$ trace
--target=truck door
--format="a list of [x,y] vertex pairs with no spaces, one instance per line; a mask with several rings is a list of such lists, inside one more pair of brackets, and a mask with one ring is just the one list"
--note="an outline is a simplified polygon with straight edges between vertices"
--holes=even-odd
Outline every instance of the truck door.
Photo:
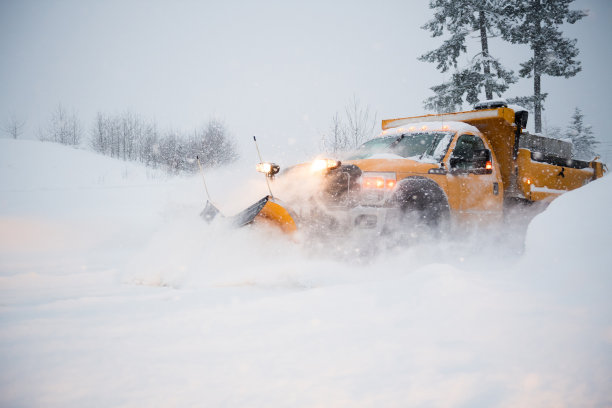
[[499,166],[493,164],[492,154],[479,136],[470,134],[462,134],[458,138],[449,160],[450,177],[449,183],[453,184],[453,190],[459,194],[459,211],[462,219],[466,221],[484,221],[501,219],[503,208],[503,200],[499,176],[496,170]]

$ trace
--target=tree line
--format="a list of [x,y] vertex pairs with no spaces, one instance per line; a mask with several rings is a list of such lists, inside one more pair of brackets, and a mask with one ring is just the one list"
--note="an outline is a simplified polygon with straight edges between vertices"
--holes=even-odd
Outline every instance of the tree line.
[[127,112],[119,115],[109,115],[98,113],[91,131],[90,145],[93,150],[100,153],[125,160],[137,161],[151,167],[161,167],[172,173],[184,171],[192,172],[198,169],[197,157],[204,167],[216,167],[236,160],[238,156],[234,141],[230,138],[225,124],[217,119],[211,119],[203,126],[188,134],[172,130],[161,133],[154,122],[148,122],[136,115]]
[[[138,115],[128,112],[113,114],[97,113],[93,123],[88,132],[84,130],[82,123],[76,114],[59,105],[52,113],[47,125],[39,130],[38,137],[40,141],[49,141],[72,146],[79,146],[85,141],[86,146],[96,152],[115,158],[143,163],[150,167],[163,169],[171,173],[194,172],[198,170],[197,158],[203,167],[214,167],[226,164],[236,160],[238,155],[235,143],[226,126],[221,120],[213,118],[200,127],[190,132],[171,130],[161,131],[154,121],[146,120]],[[15,139],[20,138],[25,122],[12,115],[3,127],[6,134]]]

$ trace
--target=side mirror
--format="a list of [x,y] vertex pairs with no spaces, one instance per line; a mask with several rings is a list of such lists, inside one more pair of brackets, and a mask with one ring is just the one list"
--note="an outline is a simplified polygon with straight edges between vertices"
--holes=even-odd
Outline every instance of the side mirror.
[[459,157],[455,157],[451,156],[450,161],[450,168],[453,169],[457,167],[458,167],[458,165],[465,162],[466,161],[462,159],[464,158]]
[[516,111],[515,114],[515,123],[523,129],[527,128],[528,116],[529,115],[528,111]]

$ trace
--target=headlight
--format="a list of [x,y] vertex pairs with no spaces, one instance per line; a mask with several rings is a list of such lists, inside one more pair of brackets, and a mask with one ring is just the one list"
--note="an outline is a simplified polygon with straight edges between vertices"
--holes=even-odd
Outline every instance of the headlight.
[[314,172],[318,172],[327,170],[331,170],[337,168],[341,165],[341,162],[336,160],[330,159],[317,159],[312,162],[311,169]]

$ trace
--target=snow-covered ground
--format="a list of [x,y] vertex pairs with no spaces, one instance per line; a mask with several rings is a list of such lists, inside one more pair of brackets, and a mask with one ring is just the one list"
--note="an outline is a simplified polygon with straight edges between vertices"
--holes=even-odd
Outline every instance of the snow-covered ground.
[[[611,230],[612,176],[560,197],[525,228],[484,231],[423,244],[358,253],[350,244],[338,243],[336,250],[295,243],[282,236],[255,228],[229,230],[218,224],[205,225],[198,216],[205,200],[200,177],[170,178],[139,166],[48,143],[2,139],[0,147],[0,407],[148,407],[189,406],[308,407],[312,406],[555,407],[600,407],[612,405],[612,272]],[[209,190],[229,214],[265,195],[265,185],[248,163],[208,173]]]

